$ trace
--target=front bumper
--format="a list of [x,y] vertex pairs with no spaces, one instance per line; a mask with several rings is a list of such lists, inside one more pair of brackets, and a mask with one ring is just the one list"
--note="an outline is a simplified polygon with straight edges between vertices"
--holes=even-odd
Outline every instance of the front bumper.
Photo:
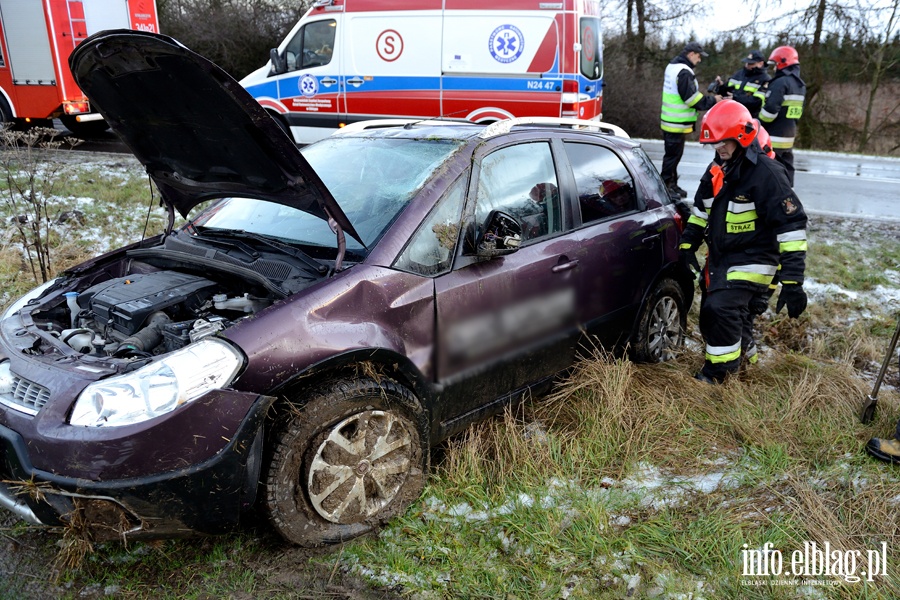
[[29,457],[28,443],[21,435],[8,427],[0,425],[0,506],[33,523],[54,526],[67,526],[86,532],[95,540],[131,538],[159,538],[184,536],[193,532],[209,534],[221,533],[235,527],[242,512],[254,502],[262,456],[265,415],[274,398],[267,396],[258,396],[234,433],[220,451],[204,461],[158,474],[102,481],[61,476],[34,467]]

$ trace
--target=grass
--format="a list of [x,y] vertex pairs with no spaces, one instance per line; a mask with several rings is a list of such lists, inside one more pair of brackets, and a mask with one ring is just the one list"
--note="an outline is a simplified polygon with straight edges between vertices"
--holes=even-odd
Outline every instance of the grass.
[[[812,303],[798,322],[768,312],[758,323],[762,360],[741,376],[720,387],[705,386],[690,378],[701,362],[695,312],[687,352],[663,365],[637,365],[593,350],[552,393],[475,426],[445,444],[436,455],[432,475],[421,499],[377,534],[333,548],[310,552],[285,545],[264,527],[251,524],[232,535],[196,540],[128,544],[96,544],[77,567],[53,566],[61,535],[13,524],[0,529],[0,543],[8,546],[0,579],[0,597],[235,598],[348,597],[407,597],[419,599],[470,598],[900,598],[900,586],[892,576],[854,582],[827,577],[827,585],[803,585],[807,577],[743,577],[742,556],[769,543],[785,557],[813,542],[862,556],[886,542],[891,575],[899,565],[900,471],[866,457],[861,448],[871,436],[891,434],[900,411],[897,360],[891,363],[875,422],[863,427],[856,418],[897,322],[889,290],[900,288],[900,242],[894,229],[820,218],[812,220],[808,273]],[[99,167],[76,167],[60,192],[61,205],[83,212],[85,222],[59,238],[57,268],[141,237],[150,200],[145,178],[131,159],[115,157]],[[33,285],[21,271],[15,244],[0,246],[0,284],[11,299]],[[157,210],[148,228],[152,235],[164,226]]]

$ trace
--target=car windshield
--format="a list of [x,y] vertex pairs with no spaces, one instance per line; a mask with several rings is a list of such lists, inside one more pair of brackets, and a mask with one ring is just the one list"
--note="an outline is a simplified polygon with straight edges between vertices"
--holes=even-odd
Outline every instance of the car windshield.
[[[301,152],[329,189],[368,248],[375,244],[433,173],[462,144],[457,140],[433,140],[397,139],[335,136],[306,147]],[[228,198],[205,210],[193,221],[194,225],[222,229],[242,230],[277,238],[289,243],[326,248],[337,248],[336,236],[323,219],[298,210],[266,201],[244,198]],[[357,254],[364,254],[364,247],[347,235],[347,249]]]

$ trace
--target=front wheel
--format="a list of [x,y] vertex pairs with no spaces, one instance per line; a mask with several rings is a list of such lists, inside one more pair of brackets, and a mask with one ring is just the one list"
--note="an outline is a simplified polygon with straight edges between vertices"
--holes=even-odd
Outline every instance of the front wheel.
[[639,362],[662,362],[672,359],[683,345],[686,322],[686,312],[683,292],[676,282],[670,279],[663,279],[654,287],[642,309],[631,347],[633,359]]
[[343,541],[368,532],[404,510],[420,495],[425,483],[427,463],[426,433],[419,424],[418,404],[410,391],[393,381],[364,379],[333,383],[319,390],[277,435],[265,477],[267,514],[274,528],[290,542],[305,546],[315,546]]

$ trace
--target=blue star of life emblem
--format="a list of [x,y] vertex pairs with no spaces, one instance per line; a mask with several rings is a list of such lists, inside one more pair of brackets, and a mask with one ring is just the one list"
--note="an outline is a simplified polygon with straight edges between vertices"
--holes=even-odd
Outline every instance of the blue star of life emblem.
[[311,97],[316,95],[318,91],[318,80],[313,76],[306,73],[298,82],[298,87],[303,96],[307,97]]
[[506,24],[498,27],[492,32],[489,41],[489,50],[493,58],[501,63],[507,64],[515,61],[521,56],[524,46],[524,36],[521,30],[514,26]]

